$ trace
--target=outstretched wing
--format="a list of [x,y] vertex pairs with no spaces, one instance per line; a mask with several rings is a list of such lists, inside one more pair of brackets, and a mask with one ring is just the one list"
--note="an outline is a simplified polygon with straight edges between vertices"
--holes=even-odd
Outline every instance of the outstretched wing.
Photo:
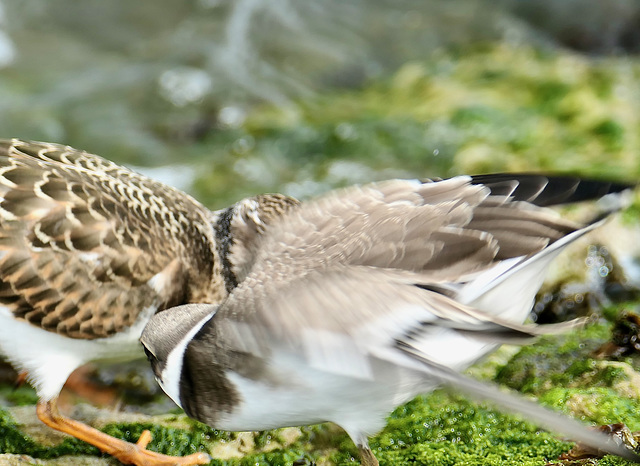
[[[471,345],[479,347],[467,353],[481,355],[484,343],[489,348],[505,338],[506,333],[496,328],[523,332],[519,326],[528,311],[519,296],[497,297],[506,303],[517,302],[518,318],[490,314],[491,308],[481,312],[456,301],[456,293],[446,296],[447,285],[465,282],[485,271],[490,280],[481,289],[492,289],[491,280],[526,266],[533,269],[537,278],[520,283],[532,297],[538,287],[536,280],[548,262],[542,259],[538,268],[535,258],[547,256],[538,252],[562,238],[569,238],[548,249],[559,249],[592,228],[568,221],[551,210],[534,205],[547,188],[559,193],[561,185],[576,193],[575,180],[544,178],[534,179],[524,176],[527,186],[544,184],[534,196],[527,194],[524,201],[517,174],[506,191],[487,179],[487,184],[473,184],[472,177],[458,177],[434,183],[424,183],[398,180],[339,191],[302,205],[285,215],[281,221],[267,229],[252,270],[219,309],[213,321],[234,327],[233,322],[270,332],[275,339],[297,338],[301,328],[323,329],[334,335],[346,332],[349,342],[355,338],[353,331],[365,321],[368,330],[377,329],[386,335],[418,332],[425,343],[432,331],[451,328],[459,335],[471,329],[476,332]],[[620,185],[597,190],[593,197],[626,190],[628,186]],[[235,330],[221,333],[240,347],[252,338],[234,338]],[[456,366],[461,367],[474,361],[461,354]],[[490,339],[480,333],[487,330],[503,337]],[[385,339],[370,334],[361,341],[381,341]],[[500,174],[497,178],[501,187],[505,181]],[[434,357],[440,356],[436,347]]]
[[574,176],[562,175],[547,176],[543,174],[529,173],[501,173],[497,174],[475,175],[470,178],[473,184],[483,185],[489,188],[493,196],[506,196],[518,201],[524,201],[542,207],[552,206],[598,199],[610,194],[624,191],[632,187],[632,185],[618,182],[582,178]]
[[140,312],[150,306],[164,307],[194,300],[206,301],[214,264],[209,211],[184,193],[147,178],[92,154],[53,144],[9,140],[0,142],[0,303],[16,316],[42,328],[76,338],[92,339],[109,336],[132,324]]
[[[437,182],[396,180],[335,191],[318,199],[302,204],[267,231],[253,266],[258,273],[264,268],[275,267],[293,269],[297,275],[311,268],[339,265],[376,267],[422,274],[421,283],[455,282],[472,273],[492,266],[501,260],[533,254],[581,226],[563,218],[554,211],[536,206],[534,201],[519,200],[518,179],[512,179],[511,193],[494,185],[474,184],[471,177],[463,176]],[[547,183],[550,188],[558,189],[555,183]]]

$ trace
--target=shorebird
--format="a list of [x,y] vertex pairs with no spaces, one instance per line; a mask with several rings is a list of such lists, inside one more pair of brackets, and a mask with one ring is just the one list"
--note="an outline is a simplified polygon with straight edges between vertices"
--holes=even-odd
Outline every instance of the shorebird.
[[[149,318],[185,303],[231,304],[230,296],[245,288],[262,266],[266,246],[276,240],[274,226],[302,207],[295,199],[276,194],[245,199],[228,208],[213,213],[187,195],[92,154],[61,145],[13,140],[0,142],[0,349],[20,372],[25,370],[39,397],[37,415],[45,424],[88,442],[125,463],[147,465],[199,464],[209,461],[203,453],[177,459],[146,450],[150,435],[146,434],[135,445],[113,438],[59,413],[56,399],[70,372],[89,361],[119,361],[143,356],[138,339]],[[518,223],[496,228],[482,224],[491,219],[472,206],[492,207],[487,202],[507,196],[540,204],[582,200],[623,190],[624,186],[562,180],[547,182],[546,177],[505,176],[459,178],[455,180],[423,185],[444,188],[432,190],[424,209],[429,218],[423,237],[406,236],[389,250],[398,238],[393,236],[371,237],[376,243],[362,241],[376,229],[382,234],[391,224],[409,222],[413,235],[422,220],[384,215],[362,220],[349,196],[344,197],[345,233],[361,229],[365,237],[322,237],[322,221],[313,226],[321,229],[297,237],[299,232],[285,230],[289,247],[319,252],[305,259],[320,268],[344,257],[350,267],[362,249],[361,270],[372,270],[371,285],[379,281],[377,270],[386,260],[412,257],[434,270],[420,272],[425,277],[438,275],[441,279],[429,281],[433,293],[445,300],[450,292],[451,277],[505,263],[506,255],[519,256],[562,241],[562,235],[581,235],[573,224],[554,219],[548,225],[535,214],[523,224],[541,228],[528,238],[518,233]],[[391,182],[385,192],[391,208],[410,207],[420,196],[407,199],[393,186],[423,186],[417,182]],[[464,228],[446,227],[447,222],[466,219],[472,210],[475,218]],[[362,190],[374,194],[373,205],[380,184]],[[275,285],[283,281],[277,275],[269,279]],[[518,204],[515,221],[523,220]],[[330,216],[325,219],[329,226],[337,220]],[[289,251],[282,258],[285,272]],[[301,213],[315,209],[312,202]],[[398,274],[413,273],[399,267]]]
[[[220,303],[184,305],[153,315],[140,338],[157,379],[166,393],[190,416],[219,429],[235,431],[259,430],[332,421],[342,427],[357,445],[364,466],[379,465],[367,440],[384,426],[386,416],[397,406],[444,383],[526,414],[529,420],[610,452],[637,459],[633,453],[608,442],[579,423],[459,373],[502,343],[530,338],[542,332],[567,329],[523,324],[550,263],[570,243],[600,225],[608,213],[616,210],[628,186],[562,177],[508,175],[464,176],[433,182],[395,180],[335,191],[289,210],[265,229],[252,248],[251,259],[228,296]],[[581,224],[564,218],[546,206],[599,198],[604,210]]]
[[78,367],[91,361],[120,361],[144,357],[139,341],[142,329],[152,315],[170,307],[186,303],[217,303],[222,301],[241,279],[252,260],[253,243],[270,222],[298,203],[283,195],[266,195],[244,200],[225,210],[212,212],[186,194],[92,154],[61,145],[15,140],[0,141],[0,350],[19,371],[25,371],[38,396],[37,413],[40,420],[52,428],[65,432],[92,444],[126,464],[147,465],[201,464],[209,461],[202,452],[182,458],[168,457],[145,449],[150,438],[146,433],[136,445],[117,439],[58,413],[57,398],[68,376]]

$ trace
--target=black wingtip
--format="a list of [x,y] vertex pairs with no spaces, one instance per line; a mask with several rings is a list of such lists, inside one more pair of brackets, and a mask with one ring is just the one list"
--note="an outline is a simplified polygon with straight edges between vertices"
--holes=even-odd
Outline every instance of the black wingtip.
[[501,195],[510,196],[515,200],[526,201],[541,207],[572,203],[598,199],[608,194],[620,193],[635,188],[635,184],[585,178],[574,176],[525,173],[501,173],[497,174],[478,175],[472,176],[472,183],[485,185],[490,189],[493,195]]

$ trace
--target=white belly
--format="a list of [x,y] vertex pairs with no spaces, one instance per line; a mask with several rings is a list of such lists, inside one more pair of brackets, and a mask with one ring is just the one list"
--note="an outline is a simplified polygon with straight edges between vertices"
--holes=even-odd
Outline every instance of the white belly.
[[20,320],[16,320],[7,308],[0,306],[0,350],[18,370],[28,372],[30,382],[35,387],[39,397],[49,399],[56,397],[70,374],[78,367],[92,361],[124,361],[143,357],[142,349],[138,340],[144,327],[157,308],[151,307],[141,312],[135,324],[126,330],[111,337],[92,340],[73,339],[47,331]]
[[374,434],[384,426],[387,415],[397,406],[411,399],[417,394],[434,388],[435,384],[431,385],[419,374],[378,360],[372,363],[373,377],[365,379],[330,373],[311,368],[293,356],[285,364],[281,361],[279,375],[286,383],[275,385],[246,378],[234,373],[226,373],[243,401],[228,415],[222,416],[215,428],[234,431],[263,430],[282,427],[313,424],[328,421],[336,423],[349,432]]

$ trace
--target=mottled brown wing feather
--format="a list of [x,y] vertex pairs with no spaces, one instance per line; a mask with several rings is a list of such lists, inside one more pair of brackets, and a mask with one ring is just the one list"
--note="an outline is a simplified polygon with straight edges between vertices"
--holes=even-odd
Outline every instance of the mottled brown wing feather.
[[91,154],[59,145],[12,140],[0,142],[0,303],[10,309],[14,315],[42,328],[75,338],[93,339],[110,336],[132,324],[142,310],[151,306],[165,307],[191,301],[213,302],[211,283],[214,264],[209,211],[185,194]]

